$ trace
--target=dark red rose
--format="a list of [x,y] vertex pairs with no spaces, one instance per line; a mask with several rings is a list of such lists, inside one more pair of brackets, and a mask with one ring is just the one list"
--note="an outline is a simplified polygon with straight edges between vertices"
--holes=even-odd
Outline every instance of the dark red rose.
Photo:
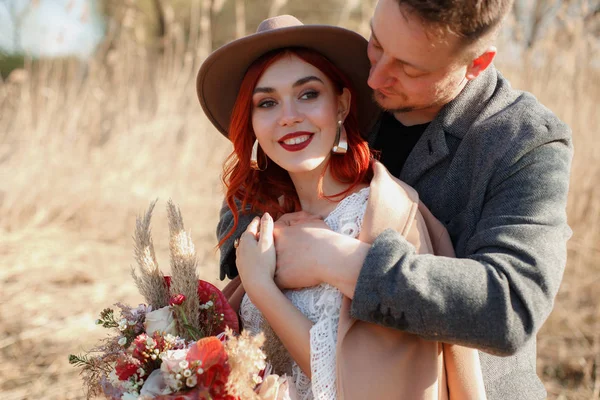
[[182,294],[178,294],[170,297],[169,304],[170,306],[177,305],[181,305],[186,299],[186,297]]

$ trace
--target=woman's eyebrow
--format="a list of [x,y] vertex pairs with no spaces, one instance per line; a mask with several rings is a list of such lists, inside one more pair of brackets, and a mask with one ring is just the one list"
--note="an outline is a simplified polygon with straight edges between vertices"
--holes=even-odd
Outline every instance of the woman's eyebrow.
[[324,82],[319,78],[315,76],[307,76],[296,81],[293,85],[293,87],[301,86],[302,85],[311,81],[316,81],[320,82],[324,84]]
[[[312,81],[316,81],[320,82],[324,84],[323,80],[318,77],[314,76],[308,76],[297,80],[292,86],[294,88],[305,84]],[[267,94],[275,92],[275,89],[270,87],[256,87],[253,92],[253,94],[262,93],[267,93]]]
[[262,93],[273,93],[275,90],[273,88],[267,87],[256,87],[253,92],[253,94]]

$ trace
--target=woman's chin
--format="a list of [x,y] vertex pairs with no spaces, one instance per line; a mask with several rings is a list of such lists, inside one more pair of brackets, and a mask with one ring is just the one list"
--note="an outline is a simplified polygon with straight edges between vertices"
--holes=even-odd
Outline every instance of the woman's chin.
[[324,164],[325,159],[309,159],[311,160],[306,160],[299,163],[279,165],[284,169],[291,174],[306,174],[318,172],[320,173],[322,168]]

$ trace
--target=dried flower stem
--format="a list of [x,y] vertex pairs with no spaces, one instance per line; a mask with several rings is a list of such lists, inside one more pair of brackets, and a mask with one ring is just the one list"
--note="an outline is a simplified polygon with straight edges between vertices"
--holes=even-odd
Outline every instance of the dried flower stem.
[[168,305],[169,294],[164,281],[164,275],[160,270],[156,258],[151,233],[150,224],[153,210],[157,200],[154,200],[142,219],[136,218],[136,228],[134,236],[134,249],[135,259],[139,267],[140,276],[137,276],[135,267],[132,267],[131,272],[133,278],[140,292],[144,297],[149,305],[154,309],[162,308]]
[[[196,270],[197,262],[195,250],[189,234],[185,232],[183,221],[180,211],[170,199],[167,205],[167,210],[170,234],[170,250],[171,260],[172,280],[170,289],[172,294],[182,294],[186,297],[186,301],[182,305],[182,310],[188,318],[187,324],[200,332],[201,329],[198,310],[200,305],[198,293],[198,282],[199,278]],[[189,340],[193,340],[187,329],[179,332]]]

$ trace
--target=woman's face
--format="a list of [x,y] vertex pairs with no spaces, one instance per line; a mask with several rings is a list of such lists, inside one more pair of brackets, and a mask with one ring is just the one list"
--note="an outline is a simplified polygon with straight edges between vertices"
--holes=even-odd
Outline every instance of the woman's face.
[[318,69],[294,55],[286,55],[267,68],[258,82],[252,98],[252,125],[260,146],[269,158],[291,174],[318,170],[329,157],[335,139],[338,120],[344,120],[350,106],[350,94],[347,89],[339,96],[330,80]]

